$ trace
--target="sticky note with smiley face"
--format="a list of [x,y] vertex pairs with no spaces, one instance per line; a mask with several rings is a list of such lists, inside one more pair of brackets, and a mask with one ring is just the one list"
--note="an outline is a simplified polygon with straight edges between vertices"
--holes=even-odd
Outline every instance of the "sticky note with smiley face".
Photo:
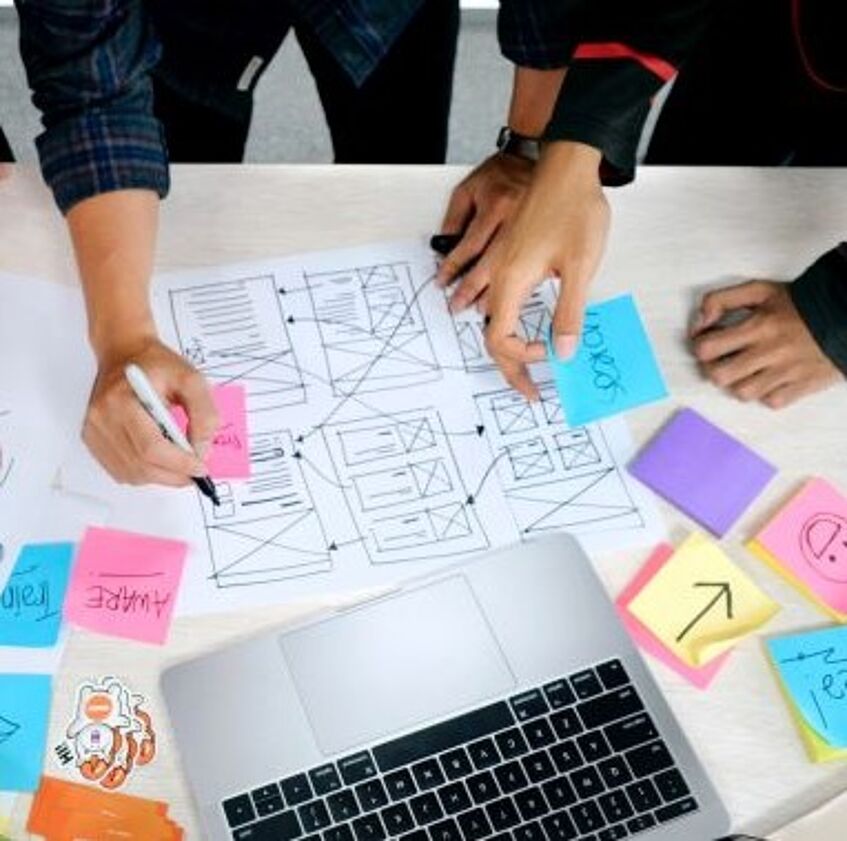
[[828,614],[839,622],[847,623],[847,498],[823,478],[814,478],[806,483],[800,490],[747,545],[750,550],[764,561]]

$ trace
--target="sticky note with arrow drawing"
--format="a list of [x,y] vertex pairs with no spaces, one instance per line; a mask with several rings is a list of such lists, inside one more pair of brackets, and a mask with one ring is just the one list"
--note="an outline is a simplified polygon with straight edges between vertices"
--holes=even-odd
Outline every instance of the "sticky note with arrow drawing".
[[741,639],[761,627],[778,612],[779,606],[752,581],[737,565],[732,562],[716,543],[702,533],[693,533],[680,545],[672,556],[629,604],[629,611],[658,638],[674,654],[691,667],[701,667],[731,648]]

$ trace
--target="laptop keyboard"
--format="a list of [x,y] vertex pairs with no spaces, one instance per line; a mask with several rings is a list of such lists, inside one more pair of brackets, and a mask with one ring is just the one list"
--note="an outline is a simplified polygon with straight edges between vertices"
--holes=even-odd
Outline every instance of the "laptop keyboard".
[[223,808],[234,841],[379,841],[394,837],[406,841],[613,841],[635,835],[698,810],[697,803],[619,660],[611,660],[520,694],[279,781],[275,781],[223,801]]

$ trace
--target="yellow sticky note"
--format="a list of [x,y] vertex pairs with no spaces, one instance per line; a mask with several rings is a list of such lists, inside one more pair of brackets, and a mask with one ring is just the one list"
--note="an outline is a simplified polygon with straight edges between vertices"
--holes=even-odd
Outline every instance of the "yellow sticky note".
[[681,544],[673,555],[630,603],[630,611],[661,640],[668,649],[689,665],[696,668],[705,665],[771,619],[781,608],[729,559],[716,543],[702,533],[693,533]]

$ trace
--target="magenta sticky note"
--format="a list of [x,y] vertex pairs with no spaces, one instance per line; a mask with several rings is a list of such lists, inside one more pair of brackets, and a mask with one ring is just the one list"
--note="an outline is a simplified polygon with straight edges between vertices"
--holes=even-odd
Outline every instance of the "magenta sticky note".
[[[250,477],[249,444],[247,434],[247,420],[245,391],[242,385],[230,384],[215,387],[212,391],[212,396],[219,414],[220,424],[205,460],[211,479],[245,479]],[[171,412],[182,430],[186,432],[188,424],[187,416],[181,407],[174,407]]]
[[707,420],[695,411],[687,408],[677,412],[629,466],[630,473],[666,500],[688,515],[716,536],[723,536],[761,492],[777,471],[773,466],[744,444]]
[[634,578],[620,594],[616,600],[616,606],[623,623],[631,637],[642,649],[676,672],[699,689],[707,689],[730,655],[727,651],[698,669],[691,667],[672,652],[644,625],[629,610],[629,604],[673,555],[675,550],[671,545],[663,543],[658,545]]
[[163,645],[167,637],[188,548],[184,542],[105,528],[89,528],[80,543],[65,602],[64,613],[66,620],[78,627],[106,635]]

